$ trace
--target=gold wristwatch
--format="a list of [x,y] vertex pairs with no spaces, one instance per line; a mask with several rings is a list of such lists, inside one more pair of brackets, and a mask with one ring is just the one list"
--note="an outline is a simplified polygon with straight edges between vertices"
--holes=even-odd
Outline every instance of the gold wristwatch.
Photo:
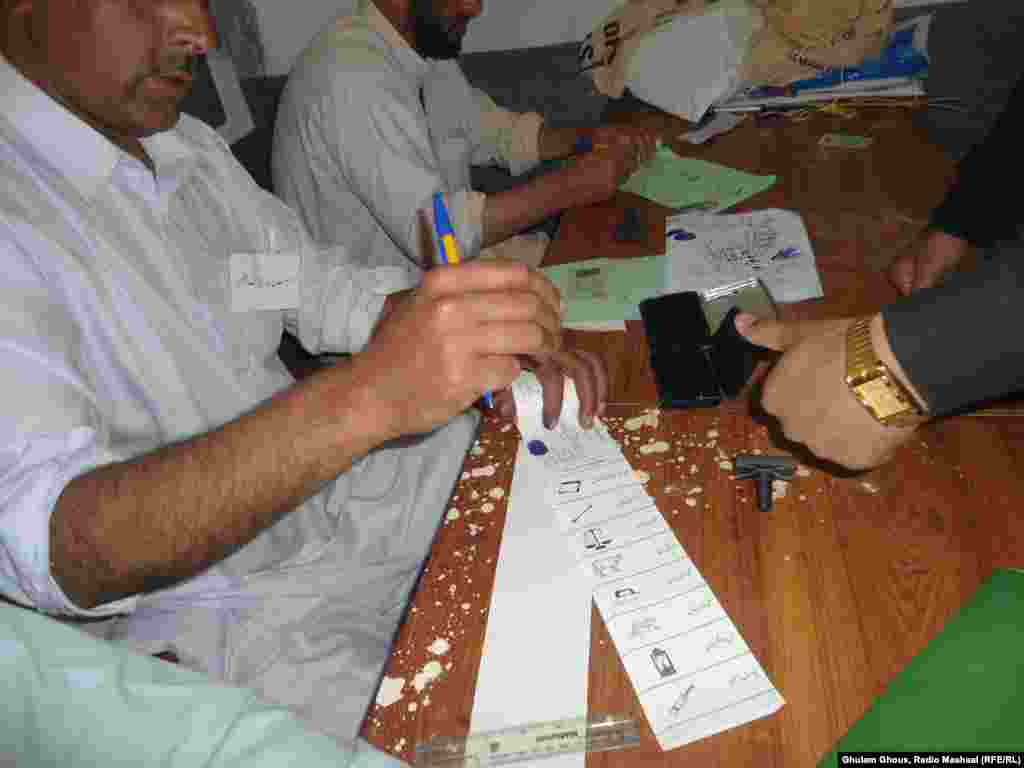
[[928,416],[919,406],[911,393],[892,373],[886,364],[879,359],[872,345],[869,316],[857,320],[848,327],[846,345],[846,381],[852,393],[874,418],[885,426],[904,427],[915,426],[927,420]]

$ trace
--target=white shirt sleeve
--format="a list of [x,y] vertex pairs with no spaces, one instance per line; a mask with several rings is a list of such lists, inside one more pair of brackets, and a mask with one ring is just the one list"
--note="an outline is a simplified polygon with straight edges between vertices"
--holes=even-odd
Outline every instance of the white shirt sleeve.
[[312,247],[304,254],[300,310],[285,314],[285,325],[310,353],[356,353],[366,346],[383,308],[387,295],[413,287],[413,278],[407,270],[395,267],[361,268],[342,264],[346,251],[342,245],[328,248]]
[[278,249],[299,250],[299,307],[282,311],[285,326],[311,354],[335,353],[340,354],[358,352],[365,346],[379,317],[387,295],[413,286],[414,280],[407,270],[391,267],[363,267],[353,261],[345,244],[326,246],[315,243],[297,213],[280,199],[257,186],[230,153],[230,148],[217,138],[220,150],[226,157],[226,165],[235,173],[245,177],[240,183],[250,196],[259,198],[263,241],[271,252]]
[[539,136],[544,122],[542,117],[536,112],[518,113],[501,107],[484,91],[474,88],[472,93],[480,109],[480,144],[473,158],[474,165],[497,161],[509,169],[511,174],[518,175],[533,168],[540,162],[539,147]]
[[[300,307],[284,311],[284,326],[296,337],[307,351],[313,354],[358,352],[366,345],[379,317],[388,294],[413,287],[415,279],[407,270],[394,267],[364,267],[354,264],[345,245],[323,246],[313,242],[296,213],[277,198],[267,195],[270,201],[267,210],[272,212],[271,220],[265,223],[268,228],[288,231],[288,235],[280,239],[300,244]],[[268,235],[268,241],[276,238]],[[259,190],[256,194],[267,194]]]
[[4,372],[4,397],[0,407],[0,592],[12,600],[50,613],[97,617],[130,611],[134,606],[134,597],[86,610],[72,603],[53,578],[50,568],[49,535],[51,514],[65,486],[76,477],[96,467],[123,459],[108,444],[102,413],[94,386],[78,365],[79,334],[67,310],[54,300],[19,240],[35,240],[32,250],[42,247],[58,248],[27,229],[0,219],[0,256],[4,264],[4,301],[0,306],[0,367]]
[[346,72],[333,78],[330,92],[322,97],[319,114],[312,113],[305,129],[320,137],[325,145],[326,162],[334,166],[329,171],[341,175],[354,193],[360,198],[395,244],[416,263],[422,263],[417,228],[417,210],[431,212],[431,198],[436,191],[447,191],[453,225],[466,256],[470,257],[479,251],[482,234],[482,217],[466,215],[462,210],[478,194],[469,189],[446,189],[443,174],[437,163],[427,127],[418,106],[418,94],[405,93],[405,82],[381,83],[373,76]]

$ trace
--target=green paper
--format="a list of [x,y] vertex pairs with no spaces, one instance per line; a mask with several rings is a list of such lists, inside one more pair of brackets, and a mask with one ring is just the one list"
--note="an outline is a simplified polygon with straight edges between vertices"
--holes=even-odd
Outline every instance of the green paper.
[[893,681],[888,688],[820,763],[818,768],[838,766],[838,751],[1016,751],[1024,748],[1024,571],[998,570],[934,639]]
[[669,147],[660,144],[653,159],[628,179],[620,188],[646,198],[669,208],[677,208],[712,202],[711,212],[719,212],[773,186],[776,180],[776,176],[758,176],[717,164],[697,159],[680,157]]
[[604,323],[639,318],[638,305],[640,301],[663,293],[665,284],[665,256],[650,256],[640,258],[618,259],[598,258],[545,268],[543,272],[559,290],[567,309],[564,320],[567,324],[586,323]]
[[827,133],[822,135],[819,144],[824,147],[830,148],[863,149],[869,147],[873,142],[873,138],[862,136],[849,134],[835,133]]

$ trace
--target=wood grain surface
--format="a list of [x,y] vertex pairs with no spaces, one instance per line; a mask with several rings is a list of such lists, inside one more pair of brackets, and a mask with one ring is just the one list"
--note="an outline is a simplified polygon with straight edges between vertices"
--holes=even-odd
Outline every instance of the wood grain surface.
[[[572,340],[602,355],[610,368],[612,401],[606,421],[634,469],[646,473],[648,491],[787,702],[775,715],[669,752],[660,752],[597,611],[593,613],[589,692],[591,712],[629,712],[644,724],[644,742],[637,748],[588,756],[589,768],[813,767],[996,567],[1021,566],[1024,543],[1024,494],[1021,484],[1024,420],[1016,415],[962,416],[927,425],[886,466],[864,474],[842,473],[797,451],[801,469],[766,513],[759,511],[752,482],[735,480],[730,461],[741,452],[790,453],[752,397],[743,397],[712,410],[658,411],[641,326],[630,322],[627,333],[575,333]],[[745,202],[740,210],[782,207],[800,212],[812,237],[826,298],[783,307],[785,317],[817,317],[873,311],[896,297],[882,271],[896,252],[914,239],[943,195],[954,166],[916,129],[909,110],[867,110],[849,119],[819,114],[804,122],[751,120],[705,147],[672,142],[678,151],[753,172],[777,174],[775,187]],[[412,763],[418,741],[467,733],[518,436],[513,424],[487,413],[477,444],[469,456],[386,671],[387,688],[369,711],[362,733],[370,742]],[[599,256],[628,258],[662,251],[665,209],[622,192],[607,204],[566,212],[547,264]],[[644,243],[618,244],[610,236],[626,205],[638,207],[649,232]],[[873,137],[867,150],[822,149],[816,140],[830,130]],[[619,118],[650,121],[670,141],[686,124],[653,111]]]

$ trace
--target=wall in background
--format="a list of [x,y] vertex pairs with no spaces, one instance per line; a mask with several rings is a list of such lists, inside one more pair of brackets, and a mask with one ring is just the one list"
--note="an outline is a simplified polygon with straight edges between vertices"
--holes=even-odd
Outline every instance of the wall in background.
[[[484,13],[470,26],[465,45],[466,52],[522,48],[580,40],[587,33],[614,7],[620,4],[622,0],[483,0]],[[258,9],[266,45],[268,73],[285,74],[296,57],[323,25],[339,14],[350,12],[353,0],[252,0]],[[896,7],[931,5],[948,2],[964,2],[968,0],[895,0]]]
[[[470,25],[464,48],[466,52],[522,48],[578,40],[590,31],[620,0],[487,0],[483,1],[483,14]],[[353,0],[303,0],[299,2],[282,2],[278,0],[252,0],[259,10],[267,51],[268,72],[275,74],[287,72],[296,56],[324,25],[339,14],[350,12]]]

